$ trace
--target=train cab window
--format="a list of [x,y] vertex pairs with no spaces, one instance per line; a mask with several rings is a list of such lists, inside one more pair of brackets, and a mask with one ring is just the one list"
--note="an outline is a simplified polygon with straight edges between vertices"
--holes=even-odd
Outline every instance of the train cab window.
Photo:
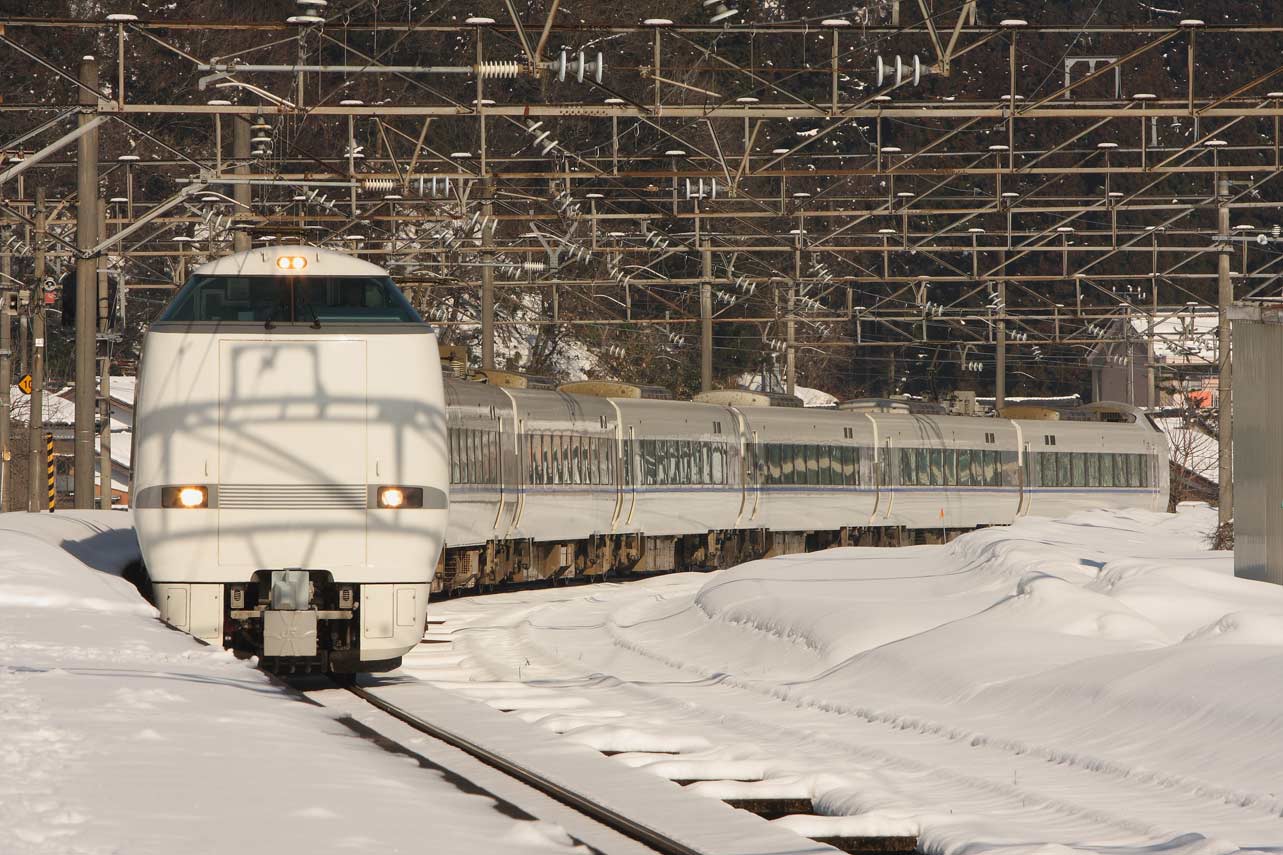
[[420,317],[388,276],[256,276],[192,275],[159,319],[163,322],[231,322],[322,323],[329,321],[349,323],[421,322]]

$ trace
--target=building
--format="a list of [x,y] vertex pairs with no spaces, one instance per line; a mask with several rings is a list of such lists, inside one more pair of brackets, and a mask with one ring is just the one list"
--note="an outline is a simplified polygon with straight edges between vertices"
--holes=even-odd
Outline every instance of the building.
[[[46,392],[42,398],[42,417],[46,432],[53,434],[55,465],[55,484],[59,506],[69,506],[73,503],[74,483],[74,424],[75,418],[74,387],[69,386],[55,392]],[[113,506],[125,507],[129,506],[131,473],[130,466],[132,443],[133,409],[136,378],[112,376],[110,381],[112,402],[111,413],[111,447],[112,469],[110,480]],[[30,397],[15,386],[10,389],[11,415],[15,428],[29,424]],[[101,474],[95,464],[95,499],[101,496]],[[95,454],[100,449],[95,437]]]

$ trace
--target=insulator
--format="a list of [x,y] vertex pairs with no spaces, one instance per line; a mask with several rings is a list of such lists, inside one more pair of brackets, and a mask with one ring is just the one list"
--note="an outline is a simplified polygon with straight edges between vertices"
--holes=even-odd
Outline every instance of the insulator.
[[475,68],[480,78],[487,79],[516,78],[521,74],[522,68],[521,63],[514,61],[490,61],[482,63]]
[[385,192],[393,190],[397,188],[397,183],[395,179],[387,178],[365,178],[361,180],[362,188],[367,191],[376,192]]
[[536,261],[528,260],[521,263],[521,269],[526,272],[537,273],[545,272],[547,269],[547,263],[540,261]]

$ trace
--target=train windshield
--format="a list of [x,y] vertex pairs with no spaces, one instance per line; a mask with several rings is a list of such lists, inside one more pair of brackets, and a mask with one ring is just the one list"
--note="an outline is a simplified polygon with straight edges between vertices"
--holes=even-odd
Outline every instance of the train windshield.
[[388,276],[251,276],[195,275],[189,279],[162,315],[160,321],[194,322],[353,323],[416,323],[422,320]]

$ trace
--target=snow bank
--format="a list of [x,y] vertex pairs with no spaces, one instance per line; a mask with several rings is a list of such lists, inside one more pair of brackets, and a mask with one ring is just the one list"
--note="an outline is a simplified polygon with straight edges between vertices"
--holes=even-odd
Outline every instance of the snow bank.
[[364,740],[330,713],[279,687],[247,663],[165,627],[128,581],[116,575],[137,553],[127,514],[118,511],[0,515],[0,745],[0,852],[10,855],[81,853],[319,853],[355,850],[461,852],[570,850],[574,842],[502,811],[486,795],[465,793],[411,758],[387,752]]
[[[504,696],[552,692],[560,706],[546,708],[544,724],[573,734],[577,723],[595,744],[674,754],[620,754],[621,760],[670,778],[713,779],[694,787],[709,795],[810,797],[820,817],[788,817],[778,822],[814,835],[917,834],[928,853],[1226,853],[1244,850],[1283,851],[1283,795],[1275,775],[1283,760],[1283,587],[1233,578],[1232,555],[1207,550],[1216,512],[1188,505],[1175,515],[1136,511],[1081,513],[1062,520],[1029,519],[968,534],[946,546],[834,550],[753,562],[707,576],[675,576],[624,586],[500,596],[438,606],[436,617],[461,624],[452,651],[426,651],[406,667],[464,691],[484,693],[487,680],[502,681]],[[532,719],[540,715],[542,695],[532,694],[521,710]]]

